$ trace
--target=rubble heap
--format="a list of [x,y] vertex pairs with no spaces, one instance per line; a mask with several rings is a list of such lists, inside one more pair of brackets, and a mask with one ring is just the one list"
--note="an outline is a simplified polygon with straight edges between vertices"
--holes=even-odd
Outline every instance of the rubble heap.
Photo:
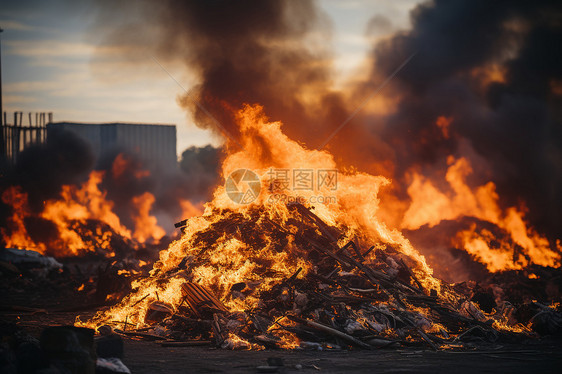
[[[212,200],[205,205],[205,213],[181,223],[183,235],[162,252],[148,277],[140,278],[132,283],[132,292],[116,306],[100,312],[87,322],[77,321],[78,325],[97,328],[108,324],[119,333],[164,340],[164,344],[216,344],[224,348],[301,347],[326,348],[347,346],[364,348],[416,344],[422,344],[435,349],[458,346],[472,339],[490,341],[531,332],[526,326],[518,325],[513,306],[493,296],[493,304],[485,294],[479,304],[490,304],[486,314],[472,298],[470,287],[453,287],[435,278],[425,259],[399,231],[388,226],[380,215],[379,190],[391,183],[389,179],[352,170],[338,172],[339,168],[332,155],[326,150],[310,150],[283,134],[280,122],[269,122],[261,106],[246,106],[234,115],[240,131],[240,147],[228,147],[220,171],[225,183],[216,187]],[[301,189],[294,176],[303,171],[334,171],[334,184],[316,183]],[[543,315],[559,316],[547,306],[534,305],[533,311],[545,308]]]
[[[244,213],[225,210],[212,212],[207,218],[216,217],[203,228],[194,219],[183,222],[186,233],[177,244],[182,250],[164,252],[150,276],[133,285],[133,292],[117,306],[99,314],[85,325],[91,326],[112,325],[118,333],[161,340],[168,345],[215,344],[224,348],[302,347],[320,349],[344,347],[369,348],[424,344],[434,349],[462,346],[475,340],[495,341],[502,337],[513,337],[531,331],[509,319],[514,310],[507,302],[487,314],[462,291],[440,281],[432,283],[419,276],[432,277],[416,269],[416,261],[388,244],[374,243],[367,249],[364,238],[356,234],[350,239],[350,232],[345,227],[328,225],[314,213],[314,209],[300,204],[290,204],[283,219],[272,217],[259,206]],[[236,256],[245,257],[243,266],[251,268],[247,279],[234,279],[230,276],[240,264]],[[233,241],[237,243],[235,252],[225,246]],[[285,264],[289,268],[279,272],[278,264]],[[436,288],[428,288],[426,284],[435,284]]]

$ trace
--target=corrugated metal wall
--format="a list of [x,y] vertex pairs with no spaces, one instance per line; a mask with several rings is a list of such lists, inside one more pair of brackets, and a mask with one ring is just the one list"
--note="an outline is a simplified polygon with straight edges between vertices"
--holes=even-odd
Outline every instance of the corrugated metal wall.
[[177,166],[176,143],[176,125],[168,125],[130,124],[120,123],[98,124],[90,124],[62,122],[58,123],[52,123],[47,125],[47,132],[51,129],[60,128],[71,131],[90,143],[93,150],[98,156],[106,151],[118,148],[123,148],[137,153],[152,166],[157,166],[161,165],[170,166]]

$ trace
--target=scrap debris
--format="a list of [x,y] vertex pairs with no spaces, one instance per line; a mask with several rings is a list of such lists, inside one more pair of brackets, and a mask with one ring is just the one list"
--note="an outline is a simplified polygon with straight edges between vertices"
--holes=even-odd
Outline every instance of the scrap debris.
[[[518,308],[508,303],[497,305],[478,289],[478,295],[471,295],[464,289],[439,281],[438,289],[428,288],[414,268],[415,261],[386,243],[365,243],[364,238],[354,237],[351,241],[344,228],[327,224],[310,209],[299,203],[288,206],[289,217],[278,220],[260,212],[259,208],[249,214],[221,211],[219,219],[193,234],[189,243],[197,243],[197,248],[185,249],[185,258],[176,260],[177,266],[164,270],[156,265],[149,278],[156,287],[172,281],[181,282],[181,297],[177,303],[166,303],[159,299],[158,292],[142,295],[143,288],[138,285],[116,308],[101,312],[85,325],[94,326],[122,324],[125,317],[129,319],[128,335],[158,340],[163,346],[186,346],[214,344],[219,347],[231,349],[295,348],[321,350],[352,348],[366,349],[423,346],[436,350],[473,347],[476,343],[492,343],[502,340],[513,340],[536,335],[532,329],[517,319]],[[225,237],[234,238],[248,248],[245,254],[251,258],[265,246],[264,236],[271,242],[266,243],[288,262],[308,264],[306,268],[298,267],[292,275],[262,287],[274,274],[267,261],[255,258],[254,278],[232,284],[224,291],[224,284],[204,284],[194,270],[202,266],[220,266],[212,260],[223,249],[216,243]],[[537,313],[529,318],[551,333],[560,331],[561,313],[553,307],[541,306],[534,309]],[[243,302],[252,299],[251,307],[243,309],[233,307]],[[187,231],[188,220],[176,225]],[[481,309],[482,300],[494,307]],[[114,316],[122,316],[123,320],[116,321]]]

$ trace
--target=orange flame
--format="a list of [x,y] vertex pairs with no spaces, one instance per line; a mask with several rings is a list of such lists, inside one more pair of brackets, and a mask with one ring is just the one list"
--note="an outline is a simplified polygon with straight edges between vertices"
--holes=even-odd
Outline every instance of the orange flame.
[[[76,321],[80,325],[95,326],[113,321],[127,321],[138,328],[145,325],[145,316],[149,305],[156,300],[178,307],[182,299],[181,285],[186,282],[186,277],[213,291],[230,311],[249,310],[256,307],[259,301],[256,295],[271,288],[294,274],[298,268],[302,268],[301,276],[310,271],[313,265],[301,257],[292,255],[299,251],[292,239],[288,239],[285,250],[279,251],[275,239],[264,231],[259,248],[253,248],[237,237],[213,229],[211,225],[237,218],[250,221],[257,208],[264,219],[269,219],[284,225],[291,215],[284,200],[272,199],[279,190],[271,187],[277,181],[269,179],[271,169],[336,170],[337,166],[332,156],[326,151],[308,150],[282,133],[280,122],[268,122],[260,106],[246,106],[237,116],[242,135],[241,142],[243,149],[231,149],[222,166],[222,173],[225,178],[235,171],[241,169],[249,169],[261,177],[261,192],[252,203],[244,205],[237,203],[230,198],[224,186],[217,186],[212,201],[206,204],[204,215],[190,218],[182,236],[162,252],[151,273],[154,276],[136,281],[133,286],[136,291],[127,296],[119,305],[98,314],[88,322]],[[321,194],[335,198],[314,203],[314,213],[326,223],[346,230],[345,238],[341,238],[338,244],[343,246],[347,241],[358,236],[381,247],[389,245],[398,250],[413,265],[413,271],[425,288],[437,290],[445,298],[450,297],[446,290],[441,291],[440,282],[432,276],[432,271],[425,260],[399,231],[390,229],[376,217],[379,201],[377,197],[379,189],[390,182],[385,178],[362,173],[346,173],[340,172],[337,177],[337,188],[333,189],[316,184],[309,190],[280,189],[291,198],[310,201]],[[255,284],[255,292],[240,298],[233,297],[230,291],[233,284],[240,283]],[[180,263],[187,260],[191,273],[173,273]],[[267,263],[268,275],[262,278],[258,269]],[[212,235],[212,242],[207,242],[200,238]],[[294,346],[294,342],[284,341],[284,346]],[[167,274],[164,282],[158,275]],[[295,338],[279,336],[281,340]]]
[[150,215],[150,211],[155,200],[155,198],[150,192],[145,192],[144,194],[133,197],[132,201],[134,206],[136,207],[136,213],[132,216],[135,226],[135,230],[133,236],[139,243],[144,243],[150,239],[157,242],[166,234],[165,230],[162,227],[158,226],[156,217]]
[[[110,243],[113,232],[128,240],[137,240],[131,246],[144,243],[148,240],[157,242],[167,233],[158,225],[156,217],[149,214],[156,198],[148,192],[132,198],[132,204],[135,210],[131,215],[135,226],[133,232],[122,224],[120,219],[114,212],[114,203],[107,199],[107,193],[99,189],[104,177],[104,171],[92,171],[87,181],[80,186],[70,185],[62,186],[60,196],[56,199],[46,201],[41,212],[36,214],[31,212],[28,206],[28,196],[18,186],[12,186],[2,193],[2,201],[12,207],[14,214],[9,218],[7,228],[1,228],[0,232],[8,247],[34,249],[43,254],[47,253],[62,257],[75,256],[101,249],[110,257],[114,255]],[[50,238],[46,240],[32,239],[25,225],[25,219],[35,216],[52,222],[56,228],[56,238]],[[90,220],[98,221],[108,226],[112,231],[98,227],[89,235],[89,240],[85,240],[82,232],[76,228],[77,222],[85,227]],[[127,160],[119,155],[112,166],[112,175],[117,176],[122,174],[130,164]],[[142,171],[135,174],[138,179],[147,176],[148,171]]]
[[[45,243],[33,241],[30,237],[24,223],[24,219],[32,215],[27,206],[27,194],[19,192],[19,187],[10,187],[2,196],[4,203],[11,205],[15,212],[9,221],[11,235],[6,229],[1,231],[8,246],[18,248],[30,248],[44,254],[49,250],[59,256],[71,256],[80,255],[88,251],[95,251],[95,248],[91,248],[83,241],[81,236],[73,227],[74,222],[85,224],[87,220],[92,219],[104,222],[117,233],[126,238],[131,239],[131,232],[121,224],[118,216],[112,211],[113,203],[105,199],[105,193],[99,190],[98,185],[102,182],[103,172],[93,171],[86,182],[80,188],[68,185],[63,186],[59,199],[46,201],[43,210],[38,216],[55,224],[57,229],[57,240],[48,242],[50,249]],[[99,235],[98,243],[102,249],[109,250],[107,237]]]
[[452,124],[453,118],[451,117],[439,116],[436,121],[436,125],[441,129],[443,136],[447,139],[448,139],[450,135],[449,133],[449,129],[451,122]]
[[191,201],[182,199],[181,201],[180,199],[180,205],[182,212],[181,218],[183,219],[201,215],[203,213],[204,209],[203,204],[199,204],[195,205]]
[[13,210],[12,216],[8,219],[7,226],[9,226],[0,228],[0,232],[5,242],[7,247],[18,248],[27,248],[34,249],[41,253],[45,253],[46,249],[44,244],[41,243],[37,244],[29,237],[24,222],[25,218],[31,216],[28,205],[28,198],[26,193],[22,192],[20,187],[15,186],[11,186],[2,193],[2,202],[11,206]]
[[[326,151],[309,150],[284,135],[279,122],[268,122],[260,106],[247,106],[237,113],[242,148],[229,149],[229,153],[222,165],[222,174],[226,184],[215,188],[212,201],[206,204],[204,212],[189,219],[181,237],[162,252],[149,277],[136,280],[132,286],[135,290],[114,307],[98,313],[89,321],[83,322],[77,319],[76,324],[91,327],[126,321],[137,328],[149,325],[145,318],[150,305],[156,301],[166,303],[176,312],[182,313],[182,287],[187,282],[196,283],[213,292],[229,311],[239,313],[262,308],[260,296],[293,275],[305,276],[314,269],[315,264],[297,255],[301,249],[292,235],[285,235],[282,250],[274,231],[249,231],[259,244],[254,245],[244,235],[246,223],[260,225],[265,222],[273,222],[275,226],[291,228],[292,215],[286,201],[300,201],[314,209],[314,214],[327,224],[338,228],[344,234],[336,243],[341,247],[352,239],[372,243],[379,251],[392,247],[408,265],[425,290],[436,290],[440,300],[459,306],[460,297],[435,278],[425,259],[397,229],[391,229],[378,217],[380,189],[391,182],[386,178],[353,171],[338,171],[336,188],[331,188],[316,181],[310,189],[294,189],[295,175],[288,173],[272,173],[272,170],[338,170],[333,156]],[[475,189],[469,187],[465,180],[472,170],[468,159],[450,157],[445,179],[450,190],[440,190],[429,180],[416,172],[412,173],[412,182],[408,189],[411,201],[401,223],[401,228],[416,229],[424,225],[435,226],[443,220],[454,220],[467,216],[490,222],[508,233],[512,243],[502,242],[492,249],[489,243],[494,238],[492,232],[472,227],[455,238],[467,251],[493,271],[522,268],[532,263],[550,266],[560,266],[560,242],[557,251],[549,247],[549,242],[527,226],[522,208],[501,209],[494,184],[490,182]],[[421,328],[428,332],[441,331],[444,327],[431,321],[430,311],[417,308]],[[268,333],[277,336],[279,346],[293,348],[299,345],[297,336],[272,329]],[[230,330],[223,345],[232,348],[257,348]],[[259,176],[261,190],[250,195],[237,191],[244,181],[254,181],[255,175]],[[451,119],[440,117],[437,124],[447,137]],[[383,331],[385,326],[360,318],[359,323],[369,324],[378,331]],[[474,303],[464,302],[465,307],[486,318]],[[234,189],[240,196],[251,197],[242,204],[229,193]],[[498,320],[495,325],[499,328],[515,331],[516,327],[509,326]],[[234,284],[243,284],[246,293],[231,290]],[[365,260],[366,266],[377,258],[374,250]],[[188,216],[195,213],[191,204],[186,204]],[[247,170],[251,171],[252,178],[246,179]],[[319,201],[318,196],[333,197]],[[294,309],[298,306],[295,298]]]
[[100,190],[98,186],[102,183],[104,173],[100,171],[91,172],[88,180],[78,190],[75,186],[66,185],[62,187],[61,200],[51,200],[46,202],[42,216],[63,226],[71,220],[76,220],[84,222],[87,219],[94,219],[102,221],[108,224],[111,228],[124,237],[130,239],[132,234],[126,227],[122,225],[118,216],[112,211],[114,203],[106,199],[106,193]]
[[492,249],[489,243],[497,240],[491,232],[483,230],[479,233],[476,232],[476,225],[472,225],[471,229],[459,233],[456,239],[466,251],[470,253],[479,261],[486,265],[489,271],[493,272],[502,270],[521,269],[531,263],[544,266],[560,267],[560,248],[554,250],[547,239],[541,236],[528,226],[524,218],[525,214],[522,210],[512,207],[502,210],[498,203],[499,197],[496,192],[495,184],[490,182],[478,187],[474,191],[466,184],[466,177],[473,172],[468,160],[464,158],[455,159],[451,156],[448,161],[450,165],[445,178],[452,192],[447,193],[439,190],[430,180],[415,172],[412,176],[412,182],[407,190],[412,202],[404,216],[401,227],[409,229],[417,229],[424,225],[432,227],[438,224],[443,220],[454,220],[464,217],[473,217],[490,222],[508,232],[514,244],[521,247],[523,252],[519,255],[515,255],[515,249],[513,244],[504,242]]

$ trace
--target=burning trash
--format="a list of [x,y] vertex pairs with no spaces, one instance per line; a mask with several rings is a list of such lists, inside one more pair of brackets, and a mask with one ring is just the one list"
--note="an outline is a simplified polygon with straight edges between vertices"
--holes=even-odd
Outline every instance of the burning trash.
[[[92,171],[87,181],[80,186],[64,185],[59,198],[46,201],[40,214],[33,213],[29,207],[27,194],[15,185],[7,189],[1,195],[2,202],[12,208],[13,212],[6,227],[0,230],[7,247],[35,249],[41,253],[47,253],[62,257],[80,256],[89,253],[97,253],[107,257],[122,257],[129,249],[139,249],[145,243],[159,243],[166,233],[155,222],[155,218],[149,215],[150,208],[155,199],[149,192],[132,199],[138,207],[135,211],[136,225],[138,229],[133,232],[123,225],[113,210],[113,203],[105,198],[106,193],[99,187],[104,177],[104,172]],[[145,231],[150,228],[153,236],[147,237]],[[37,231],[36,227],[44,227]]]
[[[377,218],[379,189],[390,182],[384,178],[361,173],[337,173],[337,186],[317,183],[310,189],[291,190],[293,180],[284,180],[285,173],[271,172],[298,167],[293,177],[304,170],[337,170],[332,156],[326,151],[310,151],[285,136],[279,123],[269,123],[259,107],[247,107],[238,114],[243,150],[232,151],[223,162],[223,175],[228,176],[225,187],[218,187],[204,214],[181,222],[182,236],[161,253],[149,276],[133,282],[131,293],[117,305],[77,324],[90,327],[113,326],[116,332],[159,340],[167,344],[190,344],[213,341],[220,347],[232,349],[259,349],[270,347],[315,349],[392,347],[425,344],[433,349],[462,347],[477,340],[490,342],[532,335],[532,329],[515,317],[517,310],[507,302],[499,304],[482,293],[478,297],[460,286],[450,285],[434,277],[424,257],[418,253],[399,231],[390,229]],[[551,325],[557,326],[560,312],[544,305],[543,315],[551,315]],[[270,177],[257,193],[254,174]],[[321,195],[326,203],[314,203]]]

